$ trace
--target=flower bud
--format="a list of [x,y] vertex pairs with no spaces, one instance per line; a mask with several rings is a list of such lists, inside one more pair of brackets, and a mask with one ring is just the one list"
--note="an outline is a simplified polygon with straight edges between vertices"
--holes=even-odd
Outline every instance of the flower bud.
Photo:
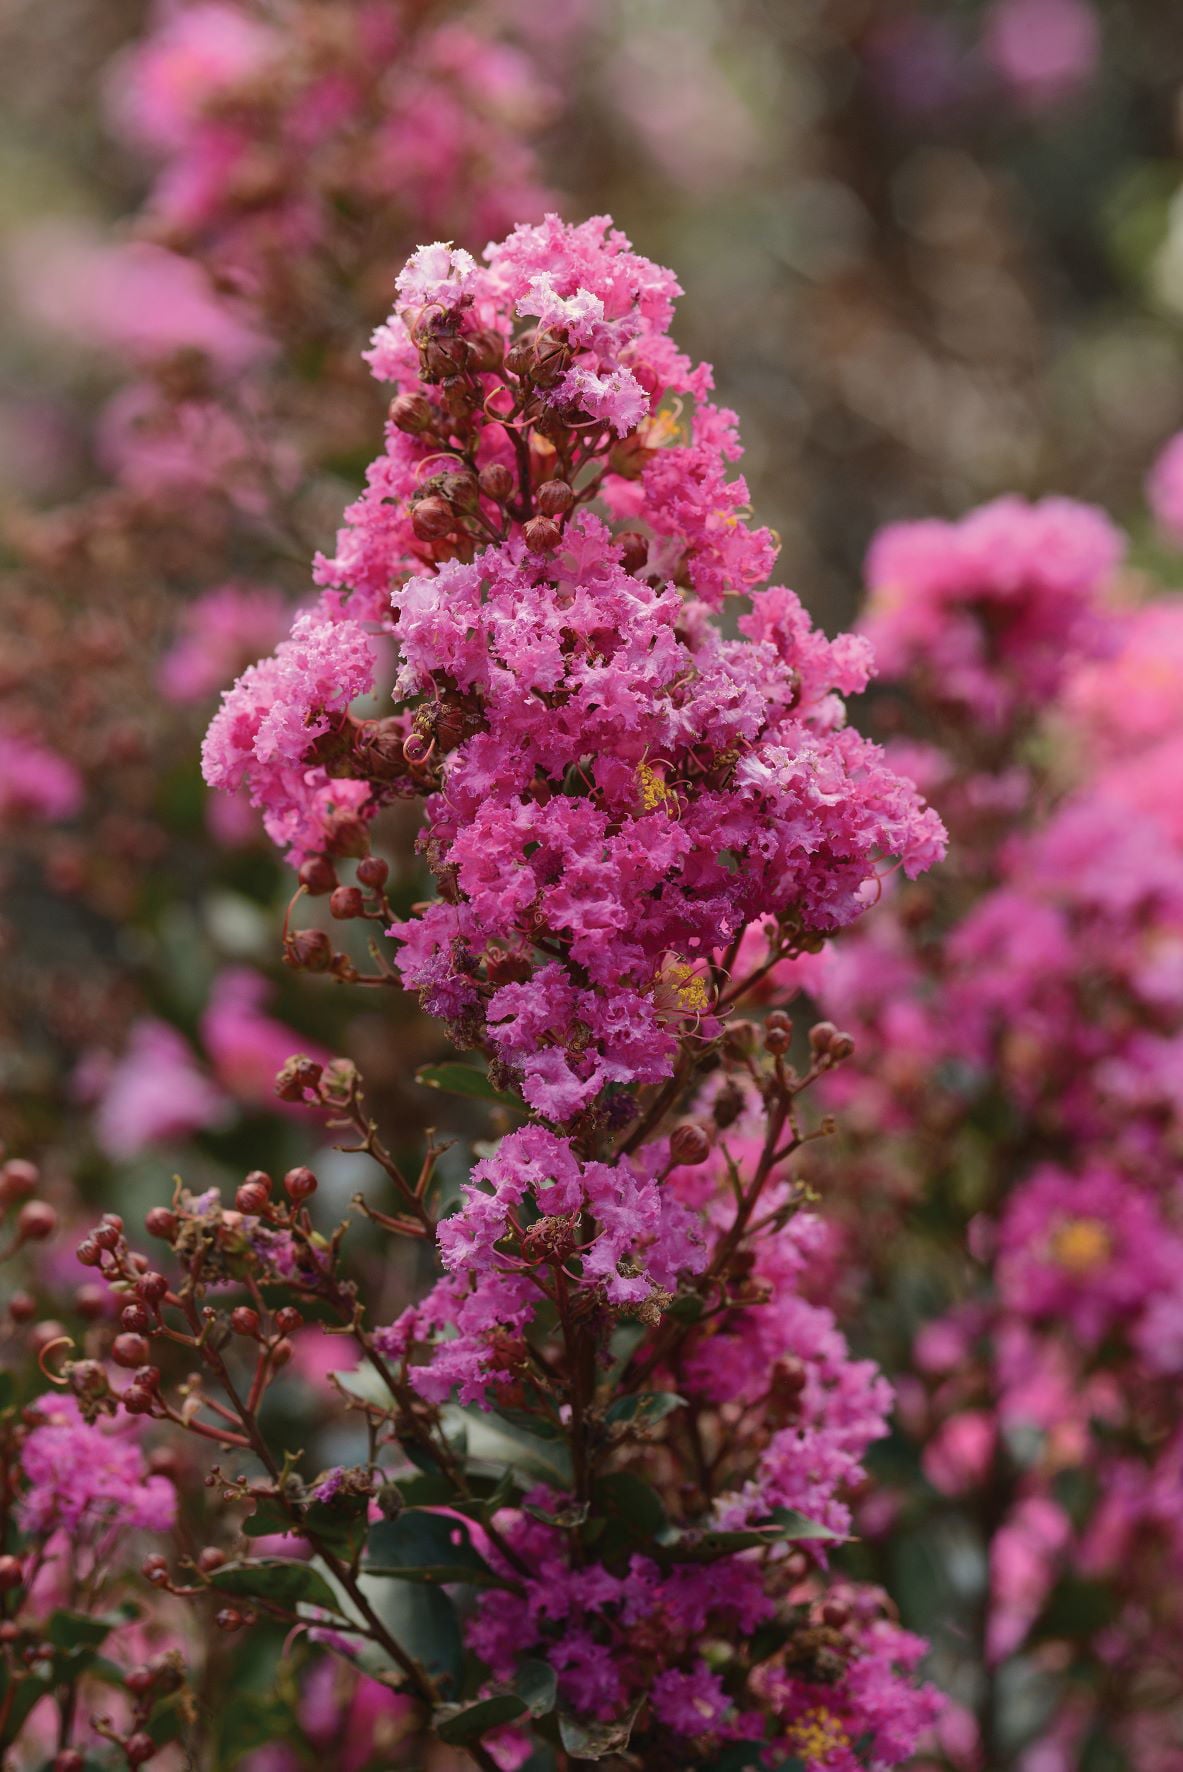
[[[324,1069],[314,1061],[302,1055],[293,1055],[284,1064],[276,1075],[275,1092],[280,1099],[291,1102],[305,1101],[307,1093],[316,1091],[319,1087]],[[244,1207],[240,1205],[240,1210],[257,1213],[261,1207]],[[251,1183],[255,1177],[247,1177],[247,1184]],[[269,1191],[270,1179],[266,1177]]]
[[134,1416],[152,1415],[154,1407],[154,1399],[152,1393],[139,1385],[133,1384],[121,1394],[120,1400],[125,1411]]
[[165,1276],[159,1273],[150,1271],[142,1274],[135,1284],[136,1295],[147,1304],[154,1305],[162,1302],[168,1291],[168,1282]]
[[211,1573],[224,1565],[227,1560],[226,1554],[220,1548],[213,1546],[206,1546],[199,1554],[197,1560],[197,1566],[204,1573]]
[[256,1183],[245,1182],[236,1190],[235,1206],[238,1211],[248,1216],[258,1216],[266,1210],[268,1203],[268,1190]]
[[285,1336],[292,1334],[302,1326],[304,1320],[302,1314],[295,1306],[283,1306],[275,1313],[275,1324],[278,1331]]
[[536,516],[529,519],[524,526],[523,533],[527,548],[537,554],[553,552],[561,544],[562,536],[560,528],[552,519],[546,516]]
[[649,540],[638,531],[623,531],[617,537],[617,543],[621,550],[621,562],[624,570],[631,575],[637,575],[647,565],[649,553]]
[[454,509],[462,512],[471,512],[477,510],[479,503],[480,490],[477,476],[466,470],[462,472],[449,473],[443,476],[441,489],[442,498]]
[[58,1227],[59,1219],[56,1210],[45,1201],[28,1200],[21,1208],[17,1221],[17,1242],[43,1241],[52,1236]]
[[23,1159],[12,1158],[6,1161],[0,1169],[0,1206],[6,1206],[33,1193],[40,1183],[40,1173],[35,1164]]
[[101,1264],[102,1252],[99,1246],[92,1237],[87,1237],[78,1246],[75,1252],[76,1258],[80,1264],[89,1267],[95,1267]]
[[[77,1396],[94,1400],[106,1396],[109,1389],[108,1379],[102,1365],[96,1360],[87,1359],[69,1363],[64,1370],[71,1392]],[[145,1343],[145,1355],[148,1350]]]
[[133,1334],[144,1335],[152,1329],[152,1319],[143,1304],[129,1304],[122,1310],[120,1319],[123,1330]]
[[298,1166],[289,1170],[284,1177],[284,1188],[293,1200],[300,1201],[309,1197],[316,1191],[318,1184],[315,1174],[306,1166]]
[[85,1757],[79,1750],[70,1748],[59,1752],[52,1761],[52,1772],[85,1772]]
[[111,1350],[111,1356],[115,1363],[129,1369],[143,1365],[148,1360],[150,1353],[149,1341],[140,1333],[123,1332],[115,1338]]
[[765,1024],[766,1028],[774,1028],[786,1032],[792,1032],[792,1020],[784,1010],[774,1009],[767,1016]]
[[504,354],[504,342],[500,333],[492,329],[482,329],[465,340],[469,367],[474,373],[493,373],[500,367]]
[[260,1325],[260,1319],[257,1311],[247,1306],[238,1306],[230,1314],[230,1325],[235,1334],[253,1338],[258,1336]]
[[357,868],[357,878],[362,885],[373,890],[381,890],[386,884],[389,874],[389,864],[379,856],[367,856],[360,861]]
[[319,930],[301,930],[290,936],[285,946],[284,960],[294,968],[319,973],[328,970],[333,958],[332,945],[327,934]]
[[338,886],[331,895],[329,906],[331,916],[338,920],[348,920],[362,916],[364,909],[364,901],[362,893],[357,886]]
[[711,1143],[709,1136],[702,1126],[694,1122],[685,1122],[674,1129],[670,1142],[670,1155],[672,1162],[680,1166],[694,1166],[705,1162],[710,1155]]
[[22,1585],[24,1577],[23,1567],[18,1557],[7,1554],[0,1556],[0,1592],[8,1592]]
[[480,490],[483,495],[497,503],[504,503],[512,494],[514,487],[514,478],[508,467],[500,463],[492,463],[481,470],[478,479]]
[[789,1051],[791,1043],[791,1032],[779,1026],[766,1026],[764,1036],[764,1045],[766,1050],[774,1056],[782,1056]]
[[150,1236],[170,1242],[175,1236],[179,1227],[178,1216],[168,1208],[159,1206],[150,1209],[145,1218],[145,1227]]
[[549,330],[540,330],[535,339],[530,374],[535,383],[543,388],[553,386],[570,366],[572,353],[569,345],[559,334]]
[[299,869],[298,877],[300,884],[312,896],[321,896],[333,890],[337,883],[336,874],[330,862],[325,857],[315,856],[305,861]]
[[435,417],[435,412],[430,402],[422,394],[402,393],[391,401],[388,413],[389,420],[398,429],[410,435],[421,434],[431,428]]
[[518,378],[530,374],[534,359],[534,334],[528,334],[513,342],[505,356],[504,364],[507,371]]
[[419,500],[413,505],[411,515],[412,529],[418,540],[429,541],[443,539],[455,530],[456,518],[452,508],[444,499],[436,495],[430,495]]
[[36,1301],[31,1294],[25,1291],[16,1291],[9,1300],[8,1309],[10,1317],[14,1323],[20,1324],[31,1321],[36,1315],[37,1309]]
[[821,1058],[828,1054],[830,1046],[838,1031],[834,1024],[829,1021],[820,1021],[811,1028],[809,1036],[810,1047],[815,1057]]
[[124,1742],[123,1749],[129,1768],[139,1767],[155,1757],[158,1751],[157,1746],[150,1735],[143,1731],[137,1731]]
[[537,509],[545,516],[556,518],[566,515],[573,507],[575,496],[573,490],[567,482],[560,479],[554,479],[542,483],[538,488],[536,494]]

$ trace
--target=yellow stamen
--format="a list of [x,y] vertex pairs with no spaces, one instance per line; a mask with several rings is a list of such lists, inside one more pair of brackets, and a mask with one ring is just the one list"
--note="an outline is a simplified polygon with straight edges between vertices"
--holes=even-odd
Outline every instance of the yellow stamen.
[[1053,1257],[1057,1263],[1073,1274],[1088,1274],[1104,1264],[1112,1253],[1112,1240],[1106,1226],[1098,1218],[1085,1218],[1067,1219],[1055,1229],[1050,1240]]
[[836,1717],[824,1707],[816,1707],[804,1713],[789,1727],[788,1734],[792,1743],[808,1761],[821,1761],[833,1753],[850,1747],[850,1738]]

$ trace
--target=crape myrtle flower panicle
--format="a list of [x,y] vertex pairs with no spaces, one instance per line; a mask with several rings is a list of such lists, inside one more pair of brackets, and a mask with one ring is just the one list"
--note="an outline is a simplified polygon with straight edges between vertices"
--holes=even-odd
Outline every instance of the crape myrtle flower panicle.
[[1104,650],[1108,631],[1099,593],[1116,570],[1124,550],[1123,538],[1101,511],[1067,499],[1050,497],[1034,504],[1005,496],[953,523],[929,520],[889,525],[874,540],[867,561],[869,597],[864,626],[886,680],[913,679],[922,695],[942,707],[968,714],[986,731],[1038,712],[1062,684],[1075,658]]
[[[677,285],[671,275],[638,255],[604,217],[571,227],[552,216],[488,249],[483,263],[447,244],[420,248],[398,279],[398,306],[370,352],[375,374],[397,387],[384,450],[330,560],[319,562],[323,599],[282,646],[230,690],[205,742],[206,780],[230,789],[245,781],[271,832],[299,861],[314,850],[317,824],[338,783],[363,822],[393,793],[425,796],[421,848],[441,891],[436,902],[394,927],[401,977],[465,1044],[482,1044],[522,1082],[530,1106],[561,1123],[587,1108],[608,1086],[663,1078],[686,1025],[715,1026],[706,957],[770,914],[790,944],[815,940],[854,919],[875,896],[877,871],[894,856],[914,876],[942,853],[941,823],[872,745],[846,726],[842,696],[862,689],[873,665],[864,641],[818,635],[791,591],[759,587],[775,556],[770,533],[747,524],[734,418],[710,403],[710,371],[690,365],[667,336]],[[347,706],[368,688],[366,631],[391,631],[399,650],[395,694],[410,729],[400,747],[383,746],[380,773]],[[751,602],[730,638],[712,616],[723,601],[743,593]]]
[[[411,987],[526,1118],[480,1158],[442,1221],[389,1162],[408,1216],[383,1222],[434,1238],[442,1272],[432,1289],[368,1342],[418,1435],[445,1405],[538,1417],[570,1448],[570,1493],[521,1495],[488,1519],[481,1549],[501,1576],[467,1625],[493,1680],[509,1678],[523,1651],[547,1662],[579,1727],[633,1725],[665,1754],[690,1737],[694,1764],[748,1738],[818,1769],[857,1764],[862,1741],[884,1767],[907,1759],[936,1705],[910,1678],[920,1651],[865,1589],[828,1600],[825,1542],[791,1550],[793,1529],[816,1541],[846,1537],[868,1447],[883,1434],[891,1394],[871,1363],[853,1359],[830,1309],[801,1295],[826,1236],[786,1169],[804,1137],[793,1101],[851,1048],[829,1023],[814,1030],[806,1074],[785,1063],[790,1021],[734,1025],[729,1013],[751,987],[858,918],[894,863],[913,878],[942,854],[942,824],[877,748],[846,726],[843,698],[865,687],[873,662],[862,638],[820,636],[791,591],[765,583],[776,550],[768,532],[748,524],[734,419],[711,404],[709,370],[690,366],[667,336],[678,285],[600,217],[572,227],[551,216],[475,256],[446,243],[420,248],[398,278],[396,311],[375,336],[370,366],[393,390],[385,446],[290,637],[229,689],[205,739],[206,780],[250,796],[312,893],[341,860],[359,856],[358,887],[335,886],[330,904],[388,927],[394,961],[368,981]],[[397,921],[366,853],[369,820],[391,800],[423,801],[419,847],[438,894]],[[573,1540],[617,1479],[639,1481],[669,1530]],[[696,1420],[698,1467],[677,1433],[608,1469],[651,1385]],[[721,1646],[775,1622],[778,1648],[725,1669]],[[383,645],[393,654],[394,713],[363,713]],[[347,978],[326,935],[286,944]]]

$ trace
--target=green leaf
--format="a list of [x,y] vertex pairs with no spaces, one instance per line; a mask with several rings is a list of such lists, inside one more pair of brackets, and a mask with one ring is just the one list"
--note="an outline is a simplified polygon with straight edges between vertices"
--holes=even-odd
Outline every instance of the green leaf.
[[475,1740],[492,1729],[519,1718],[528,1710],[524,1700],[512,1692],[497,1694],[460,1708],[437,1711],[434,1723],[435,1732],[441,1740],[450,1745],[459,1745]]
[[668,1520],[661,1499],[652,1487],[631,1472],[619,1472],[606,1477],[597,1485],[594,1514],[607,1516],[601,1540],[601,1554],[611,1555],[613,1551],[638,1545],[652,1546],[667,1532]]
[[526,1114],[530,1111],[520,1099],[497,1090],[483,1069],[460,1062],[455,1061],[421,1067],[416,1073],[416,1081],[421,1085],[444,1093],[487,1101]]
[[368,1497],[364,1494],[342,1494],[327,1502],[314,1500],[307,1508],[302,1521],[309,1537],[323,1545],[351,1564],[366,1539],[368,1527]]
[[366,1549],[365,1569],[369,1574],[407,1581],[445,1583],[461,1582],[480,1585],[506,1585],[474,1548],[467,1526],[459,1519],[421,1509],[407,1509],[392,1520],[377,1522],[370,1531]]
[[398,1603],[391,1611],[394,1634],[398,1640],[438,1683],[446,1683],[454,1692],[460,1690],[463,1649],[459,1620],[455,1607],[447,1594],[439,1587],[427,1585],[400,1585],[397,1589]]
[[539,1718],[553,1710],[557,1699],[557,1675],[555,1669],[547,1662],[528,1657],[519,1664],[512,1683],[513,1690],[524,1702],[532,1717]]
[[67,1651],[98,1648],[117,1625],[126,1621],[118,1617],[86,1614],[62,1609],[52,1613],[45,1633],[48,1641],[58,1648]]
[[841,1535],[793,1510],[777,1509],[764,1521],[745,1529],[681,1533],[676,1540],[658,1546],[659,1553],[669,1561],[707,1563],[743,1550],[778,1542],[802,1542],[812,1540],[837,1541]]
[[676,1393],[664,1392],[642,1392],[617,1398],[604,1412],[604,1422],[609,1425],[636,1423],[641,1426],[654,1425],[679,1408],[685,1406],[686,1399]]
[[592,1722],[586,1723],[564,1712],[559,1712],[559,1729],[562,1745],[573,1757],[589,1760],[601,1760],[622,1752],[627,1748],[640,1705],[640,1700],[625,1717],[605,1723]]
[[237,1596],[266,1599],[286,1608],[304,1602],[340,1613],[341,1607],[324,1577],[308,1563],[295,1559],[266,1558],[225,1564],[210,1575],[211,1584],[220,1591]]
[[255,1511],[242,1523],[242,1533],[251,1538],[276,1535],[293,1532],[291,1517],[274,1498],[260,1497],[256,1499]]

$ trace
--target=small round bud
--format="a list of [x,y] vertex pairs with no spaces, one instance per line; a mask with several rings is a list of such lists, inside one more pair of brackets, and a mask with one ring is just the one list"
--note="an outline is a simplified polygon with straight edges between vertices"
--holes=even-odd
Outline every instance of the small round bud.
[[836,1065],[850,1058],[855,1050],[855,1041],[850,1035],[840,1031],[831,1040],[828,1053],[828,1057],[831,1063]]
[[428,541],[443,539],[456,529],[456,516],[450,504],[437,495],[429,495],[414,503],[411,513],[412,530],[418,539]]
[[553,386],[569,367],[572,355],[570,347],[564,339],[555,333],[541,330],[536,336],[530,372],[534,381],[540,386]]
[[138,1385],[134,1384],[121,1394],[120,1400],[126,1413],[135,1416],[144,1416],[152,1414],[154,1406],[154,1398],[150,1392]]
[[506,353],[504,361],[506,370],[515,376],[520,377],[529,373],[533,366],[534,359],[533,340],[532,336],[526,335],[514,342]]
[[545,516],[536,516],[529,519],[524,526],[523,533],[527,548],[533,553],[542,554],[555,551],[561,543],[562,535],[558,525],[550,518]]
[[154,1395],[159,1390],[161,1379],[161,1373],[157,1367],[148,1364],[140,1367],[135,1371],[133,1383]]
[[120,1236],[125,1228],[123,1219],[119,1214],[111,1212],[104,1212],[101,1221],[102,1225],[112,1227]]
[[290,936],[285,947],[285,959],[288,964],[298,969],[305,969],[315,973],[325,972],[331,964],[333,956],[332,944],[327,934],[320,930],[301,930]]
[[145,1665],[131,1670],[124,1675],[124,1683],[127,1689],[136,1697],[141,1697],[147,1694],[155,1683],[155,1677],[151,1669]]
[[244,1182],[236,1191],[235,1200],[236,1210],[248,1216],[257,1216],[264,1212],[268,1205],[268,1191],[256,1183]]
[[435,415],[430,402],[421,395],[406,393],[397,396],[390,404],[388,416],[397,429],[411,435],[419,434],[430,429]]
[[56,1231],[59,1221],[58,1214],[54,1208],[46,1202],[29,1199],[21,1208],[17,1221],[17,1234],[19,1242],[47,1240]]
[[838,1030],[831,1021],[820,1021],[811,1028],[809,1036],[810,1047],[816,1057],[823,1057],[828,1053],[833,1039],[837,1036]]
[[745,1105],[744,1092],[736,1082],[729,1080],[718,1090],[712,1105],[712,1117],[716,1126],[721,1130],[731,1127],[742,1113]]
[[64,1749],[56,1755],[52,1763],[52,1772],[85,1772],[85,1758],[78,1749]]
[[331,895],[329,905],[330,913],[336,920],[348,920],[362,916],[364,909],[364,903],[362,891],[357,886],[338,886]]
[[685,1122],[675,1128],[670,1140],[670,1154],[672,1162],[681,1166],[694,1166],[705,1162],[710,1155],[711,1147],[710,1137],[704,1128],[695,1122]]
[[162,1240],[171,1241],[175,1236],[180,1224],[177,1215],[167,1207],[158,1206],[149,1210],[145,1219],[145,1227],[149,1235]]
[[31,1321],[36,1316],[37,1308],[36,1301],[32,1295],[25,1291],[17,1291],[9,1300],[8,1309],[10,1317],[14,1323],[21,1324]]
[[278,1331],[285,1336],[292,1334],[302,1326],[304,1320],[300,1311],[292,1306],[284,1306],[275,1313],[275,1324]]
[[220,1609],[216,1614],[214,1622],[219,1629],[229,1632],[235,1631],[241,1628],[243,1623],[242,1615],[237,1609],[230,1607]]
[[497,503],[504,503],[512,494],[514,486],[514,478],[509,468],[501,463],[492,463],[481,470],[478,477],[479,488],[482,494]]
[[336,873],[331,864],[324,856],[312,856],[302,864],[298,873],[299,884],[312,896],[322,896],[332,891],[337,883]]
[[23,1566],[19,1558],[13,1555],[0,1555],[0,1592],[8,1592],[22,1585],[24,1577]]
[[143,1576],[154,1585],[162,1585],[167,1581],[168,1571],[166,1558],[158,1553],[152,1553],[144,1559],[141,1568]]
[[168,1292],[168,1282],[165,1276],[156,1272],[144,1272],[135,1283],[136,1295],[147,1304],[156,1305],[162,1302]]
[[766,1027],[764,1037],[764,1044],[767,1051],[774,1056],[782,1056],[789,1051],[791,1043],[791,1032],[779,1027]]
[[576,498],[572,488],[567,482],[560,479],[554,479],[543,483],[537,488],[536,497],[537,508],[544,516],[555,518],[566,515],[571,509]]
[[286,1338],[276,1343],[272,1350],[271,1357],[273,1366],[278,1369],[286,1365],[290,1360],[294,1351],[292,1342]]
[[134,1768],[141,1766],[156,1756],[158,1750],[156,1744],[145,1731],[137,1731],[125,1741],[123,1750],[129,1767]]
[[116,1364],[129,1369],[142,1365],[149,1359],[150,1347],[146,1338],[140,1334],[125,1332],[116,1337],[111,1347],[111,1356]]
[[211,1573],[224,1565],[227,1560],[226,1553],[215,1546],[207,1546],[199,1554],[197,1560],[197,1566],[204,1573]]
[[88,1320],[96,1321],[106,1316],[108,1301],[111,1295],[106,1288],[92,1283],[84,1283],[74,1292],[74,1308],[79,1315]]
[[389,864],[379,856],[367,856],[357,864],[357,877],[363,886],[375,890],[381,890],[386,884],[389,874]]
[[0,1205],[7,1205],[28,1197],[35,1191],[40,1181],[40,1173],[36,1165],[24,1159],[13,1158],[6,1161],[0,1168]]
[[789,1033],[792,1029],[792,1020],[784,1010],[774,1009],[767,1016],[765,1024],[766,1028],[775,1028]]
[[288,1171],[284,1177],[284,1188],[291,1198],[298,1201],[308,1198],[316,1191],[318,1184],[315,1174],[306,1166],[297,1166]]
[[86,1267],[96,1267],[101,1264],[102,1256],[102,1251],[99,1245],[93,1238],[88,1236],[77,1247],[75,1254],[79,1263]]
[[43,1319],[32,1327],[29,1333],[29,1344],[32,1352],[36,1355],[53,1341],[58,1340],[66,1334],[65,1326],[57,1319]]
[[98,1248],[109,1252],[116,1249],[120,1241],[120,1233],[112,1224],[101,1223],[91,1234],[90,1239]]
[[257,1337],[260,1325],[260,1319],[257,1311],[247,1306],[238,1306],[231,1312],[230,1319],[231,1329],[238,1335],[249,1337]]
[[647,563],[649,554],[649,539],[637,531],[623,531],[615,538],[621,550],[621,562],[624,570],[631,575],[637,575]]
[[476,373],[493,373],[500,365],[504,355],[504,342],[500,334],[492,329],[483,329],[466,339],[469,369]]
[[134,1334],[146,1335],[152,1327],[152,1318],[143,1305],[138,1303],[129,1305],[122,1310],[120,1320],[123,1329]]

